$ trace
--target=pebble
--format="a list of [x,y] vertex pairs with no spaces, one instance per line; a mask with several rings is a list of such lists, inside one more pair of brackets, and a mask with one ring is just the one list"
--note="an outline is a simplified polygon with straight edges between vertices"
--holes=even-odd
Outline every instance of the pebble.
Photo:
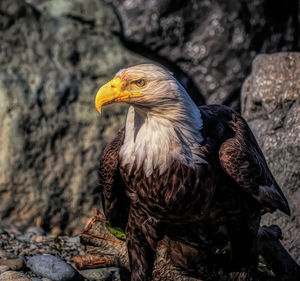
[[10,228],[9,232],[14,235],[16,236],[21,234],[20,230],[18,228],[14,227],[13,227],[11,228]]
[[38,243],[39,243],[43,242],[44,238],[43,236],[38,236],[33,240]]
[[22,235],[19,235],[15,238],[20,241],[27,242],[29,241],[29,237],[25,235],[21,234]]
[[55,236],[57,236],[61,234],[62,233],[62,229],[61,231],[60,227],[56,226],[51,229],[51,234]]
[[31,281],[42,281],[42,279],[35,277],[31,277],[31,279],[30,277]]
[[116,280],[121,280],[120,271],[120,269],[116,267],[110,267],[106,269],[110,272],[111,272],[113,278],[111,279]]
[[0,275],[0,281],[31,281],[26,275],[20,272],[12,271],[7,271],[1,274]]
[[54,281],[63,281],[74,280],[78,274],[78,280],[80,280],[79,274],[77,272],[73,267],[58,257],[51,255],[45,254],[47,255],[42,255],[30,257],[27,262],[27,266],[37,275],[43,277],[48,278]]
[[0,274],[2,274],[2,273],[7,271],[11,269],[7,266],[5,265],[0,265]]
[[78,272],[87,279],[91,281],[100,281],[111,280],[112,274],[113,273],[104,268],[100,268],[96,269],[92,269],[82,270]]
[[24,266],[24,262],[23,258],[18,258],[14,259],[1,259],[0,261],[0,265],[9,267],[12,270],[17,271],[22,270],[23,266]]
[[71,237],[67,238],[66,242],[72,244],[80,244],[80,240],[79,236],[74,236],[76,237]]
[[30,227],[26,230],[25,235],[30,238],[38,236],[42,236],[46,235],[46,233],[42,228],[38,227]]
[[7,258],[9,255],[9,253],[5,252],[7,251],[1,250],[0,251],[0,258]]

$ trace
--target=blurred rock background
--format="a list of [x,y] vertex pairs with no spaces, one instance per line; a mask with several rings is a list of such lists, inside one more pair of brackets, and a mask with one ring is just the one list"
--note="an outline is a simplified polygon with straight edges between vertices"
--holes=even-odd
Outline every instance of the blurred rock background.
[[140,0],[0,0],[0,7],[0,220],[27,225],[38,225],[53,233],[79,233],[94,207],[98,205],[96,169],[99,157],[103,149],[123,123],[126,112],[126,105],[115,105],[104,110],[100,117],[94,108],[94,97],[98,87],[112,77],[120,68],[148,61],[154,61],[166,66],[185,87],[197,103],[221,103],[231,106],[239,111],[242,103],[242,113],[250,123],[266,155],[272,171],[288,198],[292,208],[293,215],[290,220],[280,214],[273,221],[283,228],[289,250],[300,260],[299,247],[300,211],[299,200],[299,108],[299,54],[284,54],[257,57],[254,63],[252,73],[245,83],[241,100],[241,86],[251,71],[252,60],[259,54],[266,53],[300,51],[299,21],[299,4],[297,0],[212,1]]
[[114,32],[120,31],[120,24],[112,8],[103,2],[95,0],[81,1],[47,1],[40,11],[21,0],[5,0],[0,2],[1,24],[0,81],[0,142],[1,146],[0,165],[0,217],[5,220],[29,225],[38,224],[55,233],[79,231],[91,215],[93,207],[97,205],[95,193],[97,186],[96,169],[100,154],[106,144],[120,127],[127,107],[119,104],[104,112],[101,118],[94,108],[94,99],[97,88],[112,77],[120,68],[141,62],[144,60],[124,49]]

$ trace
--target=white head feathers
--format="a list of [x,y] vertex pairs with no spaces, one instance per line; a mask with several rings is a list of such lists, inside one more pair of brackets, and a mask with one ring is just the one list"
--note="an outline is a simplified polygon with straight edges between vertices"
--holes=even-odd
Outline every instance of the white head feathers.
[[122,165],[130,164],[131,169],[135,163],[136,168],[143,168],[147,176],[151,175],[154,169],[158,168],[161,174],[171,165],[173,161],[179,161],[188,166],[194,168],[195,164],[206,162],[196,154],[203,139],[201,133],[202,124],[201,113],[179,82],[168,72],[158,66],[145,64],[128,68],[117,73],[117,77],[129,76],[133,79],[145,79],[147,83],[144,88],[139,91],[144,94],[142,98],[138,98],[129,103],[132,105],[129,110],[126,122],[125,140],[120,152],[120,156],[122,160]]

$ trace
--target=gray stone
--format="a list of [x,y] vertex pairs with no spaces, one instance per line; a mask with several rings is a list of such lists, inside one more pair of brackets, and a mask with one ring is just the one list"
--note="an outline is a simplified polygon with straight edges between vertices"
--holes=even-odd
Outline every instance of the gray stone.
[[31,281],[42,281],[42,279],[35,277],[31,277],[31,279],[30,277]]
[[31,281],[26,275],[20,272],[12,271],[7,271],[1,274],[0,275],[0,281],[17,281],[15,280],[22,281]]
[[103,268],[99,268],[97,269],[91,269],[83,270],[79,271],[81,275],[88,279],[88,280],[95,281],[104,281],[109,279],[110,280],[113,274],[112,273],[109,269]]
[[119,280],[121,281],[120,269],[116,267],[111,267],[106,269],[110,272],[111,272],[112,276],[112,279],[116,281],[120,281]]
[[0,64],[0,184],[1,201],[0,210],[0,219],[25,225],[40,225],[47,231],[53,230],[55,234],[66,232],[71,233],[82,230],[94,207],[99,207],[96,172],[100,154],[106,145],[113,137],[123,122],[127,106],[120,104],[105,109],[100,117],[94,106],[94,98],[98,88],[110,79],[121,68],[146,61],[125,50],[114,33],[121,29],[118,20],[111,7],[100,0],[78,0],[74,1],[60,0],[46,2],[40,11],[20,0],[0,0],[0,35],[1,41]]
[[296,260],[300,263],[300,210],[299,206],[300,198],[300,90],[300,53],[278,53],[270,55],[260,55],[256,57],[253,63],[252,72],[243,85],[242,96],[242,113],[248,122],[252,130],[256,136],[272,172],[287,198],[291,209],[291,218],[278,211],[273,214],[265,215],[261,224],[275,224],[279,225],[283,232],[284,242],[285,246]]
[[66,243],[75,244],[80,244],[80,237],[78,236],[74,236],[76,237],[68,237],[66,241]]
[[48,278],[54,281],[80,280],[80,276],[76,270],[70,265],[61,259],[55,256],[51,255],[40,255],[38,256],[34,256],[29,258],[27,262],[27,266],[38,276]]
[[1,249],[0,250],[0,259],[4,258],[5,259],[10,257],[10,254],[8,252]]
[[6,265],[0,265],[0,274],[2,274],[2,273],[10,270],[10,268]]
[[32,237],[37,236],[41,236],[46,235],[46,233],[42,228],[38,227],[30,227],[26,230],[25,235],[31,238]]

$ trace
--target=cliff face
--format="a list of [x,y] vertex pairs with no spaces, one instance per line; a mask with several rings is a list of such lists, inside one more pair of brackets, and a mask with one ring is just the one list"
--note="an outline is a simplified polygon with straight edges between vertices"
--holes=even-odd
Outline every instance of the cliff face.
[[278,53],[270,55],[260,55],[256,57],[253,63],[251,74],[244,83],[242,93],[242,113],[248,122],[256,137],[272,172],[285,194],[290,205],[292,215],[289,218],[278,211],[273,214],[268,214],[263,217],[262,224],[270,225],[275,224],[279,225],[282,230],[284,238],[284,244],[289,251],[298,262],[300,261],[300,207],[299,209],[300,195],[299,189],[300,185],[300,53]]
[[105,146],[122,124],[127,106],[118,105],[105,109],[101,117],[94,108],[94,97],[99,86],[110,79],[120,68],[145,61],[123,49],[114,32],[121,28],[113,10],[106,4],[98,0],[78,1],[48,1],[41,12],[19,0],[5,0],[0,2],[0,35],[1,39],[0,64],[0,143],[1,150],[0,159],[0,218],[11,222],[29,225],[36,223],[55,232],[81,230],[97,201],[97,182],[96,173],[99,156]]
[[[282,1],[264,0],[249,1],[243,0],[239,1],[207,0],[150,0],[104,0],[113,4],[122,21],[124,33],[124,40],[130,48],[156,60],[167,62],[168,67],[172,63],[186,72],[200,90],[206,102],[211,103],[226,104],[240,111],[240,89],[243,82],[250,71],[252,61],[257,54],[300,50],[299,26],[299,0]],[[193,94],[194,88],[187,82],[184,86]]]

